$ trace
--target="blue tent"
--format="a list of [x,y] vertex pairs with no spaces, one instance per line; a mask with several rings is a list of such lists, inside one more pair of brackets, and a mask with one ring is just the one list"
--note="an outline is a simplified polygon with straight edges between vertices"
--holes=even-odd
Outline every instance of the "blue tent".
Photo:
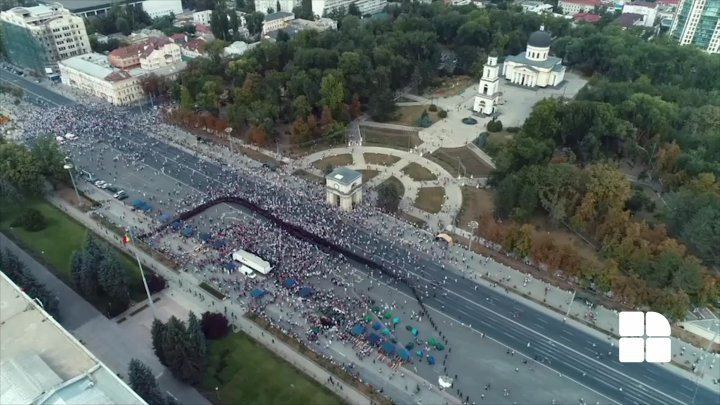
[[298,282],[294,279],[286,279],[283,283],[286,288],[292,288],[298,285]]
[[181,229],[182,225],[182,222],[180,221],[175,221],[170,225],[172,229],[177,231],[177,230]]
[[403,360],[409,360],[411,355],[409,351],[404,348],[400,348],[397,353],[399,357]]
[[393,325],[396,325],[400,323],[400,318],[398,317],[394,317],[392,320]]
[[144,211],[147,212],[148,212],[152,211],[153,207],[148,203],[147,202],[143,202],[140,208]]
[[368,340],[369,340],[371,344],[376,345],[380,343],[382,339],[381,338],[380,336],[374,333],[372,333],[368,335]]
[[214,241],[212,245],[214,249],[220,249],[225,246],[226,246],[226,241],[222,239],[220,239],[215,241]]
[[138,208],[142,207],[144,203],[143,201],[139,199],[136,199],[132,201],[131,204],[133,207]]
[[359,336],[365,333],[366,329],[365,326],[358,324],[351,329],[351,333],[356,336]]
[[260,298],[264,296],[267,292],[264,290],[260,288],[254,288],[251,292],[251,297],[256,298]]
[[383,328],[383,324],[379,322],[376,321],[372,326],[373,329],[377,331]]
[[314,294],[314,289],[310,287],[301,287],[299,291],[299,295],[303,298],[307,298]]
[[187,226],[182,229],[181,234],[186,237],[189,237],[193,235],[193,231],[192,227],[188,226]]
[[231,262],[226,262],[223,267],[228,270],[233,271],[237,269],[237,265],[235,262],[229,261]]
[[163,213],[163,214],[159,216],[159,221],[162,223],[166,223],[172,220],[173,216],[169,213]]
[[209,233],[203,232],[198,235],[200,240],[204,242],[206,242],[210,240],[211,238],[211,234]]
[[389,355],[393,355],[395,352],[395,348],[396,350],[395,344],[391,342],[386,342],[382,345],[381,350],[384,352]]
[[390,330],[386,327],[387,328],[383,328],[381,333],[383,334],[381,335],[388,336],[390,334]]
[[429,365],[434,365],[436,361],[434,357],[435,356],[428,356],[428,359],[427,360]]

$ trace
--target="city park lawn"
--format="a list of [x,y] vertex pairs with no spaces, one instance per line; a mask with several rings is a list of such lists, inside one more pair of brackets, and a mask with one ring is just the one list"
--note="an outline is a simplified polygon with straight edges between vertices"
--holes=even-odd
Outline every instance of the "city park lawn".
[[[89,231],[82,225],[45,200],[34,200],[23,202],[17,205],[0,207],[0,230],[20,244],[23,248],[48,266],[59,277],[67,284],[72,287],[71,267],[71,257],[73,252],[81,249],[86,236]],[[11,227],[10,225],[14,218],[27,208],[34,208],[41,212],[47,221],[47,228],[37,232],[31,232],[19,227]],[[120,251],[116,250],[130,277],[131,298],[136,301],[144,296],[142,281],[136,262]]]
[[206,397],[214,403],[231,404],[262,404],[266,405],[305,404],[321,405],[328,404],[343,404],[342,400],[273,353],[243,333],[232,333],[222,339],[209,342],[209,362],[202,384],[202,389]]

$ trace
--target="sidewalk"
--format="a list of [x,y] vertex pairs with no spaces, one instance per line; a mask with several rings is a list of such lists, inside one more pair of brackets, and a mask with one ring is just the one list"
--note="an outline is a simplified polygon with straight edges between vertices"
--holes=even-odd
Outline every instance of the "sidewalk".
[[221,305],[230,311],[239,314],[235,322],[243,332],[247,333],[268,348],[347,401],[353,404],[370,404],[370,399],[365,396],[353,387],[335,378],[336,384],[331,384],[327,381],[331,374],[312,361],[278,340],[269,341],[262,336],[262,330],[249,320],[241,316],[245,311],[239,304],[230,302],[219,302],[200,288],[194,289],[205,298],[199,303],[195,297],[188,297],[185,288],[178,288],[181,284],[195,287],[199,284],[197,279],[189,273],[177,272],[166,267],[141,250],[132,246],[126,246],[122,244],[120,237],[111,233],[87,215],[66,202],[54,196],[49,196],[48,200],[53,204],[120,249],[139,256],[142,264],[166,278],[171,288],[175,287],[175,298],[184,293],[184,297],[209,310],[218,311]]

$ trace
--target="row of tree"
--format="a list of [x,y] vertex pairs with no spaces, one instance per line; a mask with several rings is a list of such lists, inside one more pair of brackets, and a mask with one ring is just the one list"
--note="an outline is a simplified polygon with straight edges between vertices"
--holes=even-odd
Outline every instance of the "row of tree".
[[194,313],[190,311],[187,324],[173,316],[165,324],[157,319],[153,322],[151,331],[153,348],[158,360],[169,369],[175,377],[191,385],[196,385],[200,383],[207,366],[208,358],[208,349],[206,339],[201,324]]
[[26,196],[38,196],[43,194],[47,184],[55,185],[69,181],[67,174],[63,167],[64,155],[50,135],[36,139],[30,149],[22,145],[7,142],[0,136],[0,177],[0,201],[10,202],[19,200]]
[[102,15],[90,16],[85,19],[85,24],[88,35],[99,33],[103,35],[108,35],[119,32],[125,35],[130,35],[133,31],[148,27],[153,23],[152,19],[144,10],[141,4],[133,5],[126,1],[122,3],[114,3],[112,8],[106,13]]
[[23,290],[28,296],[41,302],[42,306],[46,312],[59,321],[59,303],[58,298],[33,276],[28,271],[26,267],[10,250],[0,251],[0,269],[11,280]]

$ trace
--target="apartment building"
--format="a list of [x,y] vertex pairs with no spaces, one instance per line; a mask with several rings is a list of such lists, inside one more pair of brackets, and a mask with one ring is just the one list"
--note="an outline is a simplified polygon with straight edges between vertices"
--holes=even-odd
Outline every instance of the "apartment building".
[[154,70],[163,67],[178,64],[182,59],[181,49],[180,46],[167,37],[151,37],[142,43],[119,48],[114,50],[108,55],[108,59],[111,65],[117,68],[124,69],[129,69],[137,67],[148,70]]
[[657,17],[658,3],[653,2],[639,1],[633,1],[633,2],[625,4],[622,11],[623,14],[636,14],[644,16],[641,25],[647,27],[653,27]]
[[590,13],[594,11],[596,7],[600,7],[602,5],[601,0],[559,0],[558,5],[561,9],[563,14],[573,16],[579,13]]
[[350,4],[355,3],[362,15],[370,14],[371,15],[381,12],[387,4],[387,0],[312,0],[312,10],[314,14],[321,17],[336,9],[344,8],[346,11],[350,5]]
[[677,10],[670,29],[670,36],[682,45],[692,45],[715,54],[720,53],[720,0],[680,0]]
[[59,61],[70,57],[87,53],[91,51],[90,44],[83,19],[72,14],[59,3],[52,3],[31,7],[15,7],[0,14],[0,27],[3,31],[3,39],[8,58],[12,63],[35,71],[39,73],[44,73],[49,69],[55,70]]

